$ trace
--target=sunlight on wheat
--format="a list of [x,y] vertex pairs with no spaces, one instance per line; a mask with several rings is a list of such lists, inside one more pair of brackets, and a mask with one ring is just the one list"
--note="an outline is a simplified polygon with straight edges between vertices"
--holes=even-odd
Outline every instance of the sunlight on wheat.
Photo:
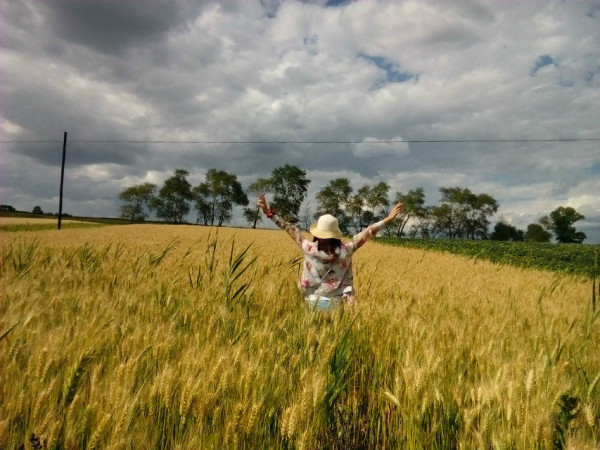
[[2,235],[0,335],[0,448],[212,448],[222,446],[229,448],[597,448],[600,444],[600,331],[598,323],[586,323],[590,298],[590,282],[578,278],[504,266],[440,253],[367,243],[354,258],[358,307],[329,314],[309,313],[296,289],[299,251],[288,237],[280,231],[219,229],[206,227],[134,225]]

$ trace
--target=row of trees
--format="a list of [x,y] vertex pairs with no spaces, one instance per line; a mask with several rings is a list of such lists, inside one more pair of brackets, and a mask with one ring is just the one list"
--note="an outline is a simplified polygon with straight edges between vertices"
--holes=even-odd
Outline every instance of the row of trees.
[[206,173],[205,181],[194,187],[188,181],[189,172],[183,169],[177,169],[172,177],[167,179],[157,193],[157,185],[150,183],[145,183],[129,187],[120,193],[120,199],[126,202],[121,208],[121,216],[131,219],[132,222],[144,220],[148,215],[148,211],[154,211],[157,217],[176,224],[183,223],[190,210],[190,203],[192,201],[198,213],[197,223],[201,220],[206,225],[221,225],[231,219],[231,212],[234,204],[248,205],[248,198],[236,175],[222,170],[212,169]]
[[[14,207],[12,205],[0,204],[0,212],[16,212],[21,213],[26,212],[28,211],[20,211],[18,210]],[[42,215],[53,215],[57,217],[58,213],[45,213],[39,205],[37,205],[32,209],[31,214]],[[66,217],[72,217],[72,215],[67,213],[63,213],[62,215]]]
[[[403,202],[404,206],[403,212],[384,230],[388,235],[417,237],[476,238],[489,238],[497,240],[524,240],[538,242],[549,242],[553,234],[560,243],[582,243],[586,238],[585,233],[576,230],[573,223],[586,218],[571,207],[558,207],[548,215],[541,217],[538,222],[529,224],[526,233],[502,221],[497,223],[492,234],[488,237],[488,229],[491,217],[498,211],[499,205],[496,199],[486,193],[473,193],[469,188],[453,187],[439,187],[441,198],[438,205],[426,205],[424,189],[419,187],[408,191],[395,193],[393,203]],[[354,194],[348,178],[336,178],[316,194],[318,207],[315,217],[328,212],[338,217],[342,230],[346,233],[359,230],[371,223],[385,216],[390,205],[388,195],[390,188],[386,183],[381,182],[372,186],[364,185]]]
[[517,241],[550,242],[552,236],[555,235],[557,241],[563,243],[582,243],[587,237],[584,232],[579,231],[573,226],[576,222],[586,217],[571,207],[566,207],[560,206],[554,210],[548,215],[541,217],[538,222],[529,224],[526,231],[520,230],[513,226],[502,221],[499,222],[495,225],[494,230],[490,237],[492,240]]
[[310,207],[301,208],[310,182],[304,170],[292,165],[284,165],[273,170],[269,178],[258,178],[244,190],[236,175],[223,170],[211,169],[206,172],[204,181],[197,186],[191,186],[187,179],[189,172],[178,168],[172,177],[168,178],[160,189],[151,182],[125,188],[119,196],[125,203],[121,209],[122,217],[128,217],[132,222],[144,220],[150,211],[166,221],[174,223],[183,223],[193,204],[197,214],[197,223],[220,226],[231,220],[234,205],[242,206],[245,219],[254,229],[262,219],[259,208],[250,204],[249,195],[254,199],[261,193],[272,193],[271,203],[281,216],[293,223],[300,224],[306,228],[319,216],[326,213],[332,214],[338,218],[342,230],[346,235],[356,232],[385,216],[392,203],[404,202],[404,210],[385,231],[388,235],[416,237],[436,237],[480,239],[548,241],[553,233],[559,242],[581,242],[586,238],[584,233],[575,230],[572,224],[585,217],[571,208],[560,207],[537,222],[529,225],[525,233],[502,221],[497,223],[492,234],[488,235],[491,217],[498,211],[499,203],[488,193],[474,193],[469,188],[455,187],[439,187],[441,197],[438,205],[426,205],[424,189],[420,187],[403,192],[396,192],[390,199],[390,186],[383,181],[371,185],[365,184],[355,191],[348,178],[336,178],[316,193],[316,209],[313,215]]
[[426,205],[424,189],[420,187],[403,192],[396,192],[391,202],[389,196],[390,186],[382,181],[374,185],[364,185],[354,193],[348,178],[336,178],[316,194],[318,207],[316,216],[329,212],[339,218],[341,229],[346,233],[359,230],[385,216],[392,203],[404,202],[404,210],[385,231],[388,235],[432,237],[441,236],[452,238],[479,238],[486,237],[490,218],[498,209],[498,202],[488,194],[476,194],[467,188],[455,187],[440,187],[441,199],[438,205]]
[[125,202],[121,208],[121,216],[129,219],[133,222],[142,221],[152,212],[158,217],[175,224],[183,223],[190,212],[192,203],[197,213],[197,223],[220,226],[232,219],[233,205],[245,206],[244,213],[247,220],[255,226],[261,219],[258,208],[249,206],[248,192],[257,196],[260,192],[274,192],[273,205],[284,218],[297,224],[300,207],[306,196],[307,188],[310,181],[306,177],[306,172],[294,166],[286,165],[273,170],[270,179],[260,178],[250,186],[247,193],[243,188],[236,175],[223,170],[211,169],[206,172],[204,181],[197,186],[192,186],[188,180],[189,172],[183,169],[177,169],[172,177],[167,179],[159,190],[155,184],[147,183],[128,187],[121,192],[119,198]]

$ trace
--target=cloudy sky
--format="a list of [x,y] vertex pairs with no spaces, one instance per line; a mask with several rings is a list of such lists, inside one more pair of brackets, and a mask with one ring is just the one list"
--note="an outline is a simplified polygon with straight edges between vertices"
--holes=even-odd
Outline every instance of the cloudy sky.
[[[245,185],[286,163],[306,169],[311,182],[309,200],[314,203],[314,194],[334,177],[348,177],[356,189],[366,183],[387,181],[395,192],[423,186],[429,204],[438,203],[440,186],[459,186],[494,196],[501,205],[498,216],[521,229],[561,205],[574,207],[587,218],[576,226],[587,233],[589,242],[600,242],[600,140],[600,100],[600,0],[590,1],[305,1],[77,0],[0,0],[0,76],[1,202],[26,211],[39,204],[45,212],[57,212],[63,132],[68,131],[64,210],[73,215],[118,216],[118,194],[124,187],[148,181],[160,184],[178,168],[186,168],[195,186],[212,167],[234,172]],[[88,140],[149,141],[350,141],[356,144],[254,144],[92,143]],[[381,140],[491,140],[584,139],[566,142],[489,142],[377,143]],[[6,143],[17,140],[56,141],[37,143]]]

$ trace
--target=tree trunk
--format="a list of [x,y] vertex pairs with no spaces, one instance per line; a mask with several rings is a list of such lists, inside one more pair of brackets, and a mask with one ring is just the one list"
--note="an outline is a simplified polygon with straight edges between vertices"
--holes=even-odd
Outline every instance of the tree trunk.
[[407,214],[403,220],[402,218],[401,225],[398,231],[398,237],[401,237],[403,233],[405,227],[410,218],[409,214],[408,216]]
[[254,222],[252,228],[255,229],[256,229],[256,227],[258,219],[260,212],[260,208],[261,207],[257,206],[256,214],[255,215]]
[[213,200],[212,207],[211,222],[211,226],[214,226],[215,214],[215,212],[216,198]]

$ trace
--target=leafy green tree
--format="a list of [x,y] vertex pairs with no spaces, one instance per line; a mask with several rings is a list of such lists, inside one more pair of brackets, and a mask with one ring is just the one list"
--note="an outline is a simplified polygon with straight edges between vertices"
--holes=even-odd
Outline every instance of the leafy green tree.
[[247,206],[249,202],[248,198],[235,174],[216,169],[209,169],[205,176],[205,181],[198,186],[193,191],[193,197],[200,216],[204,216],[206,224],[210,219],[210,226],[217,220],[217,227],[232,219],[232,209],[234,204],[238,205]]
[[573,208],[560,206],[550,213],[549,217],[545,216],[540,219],[540,224],[550,231],[554,233],[557,241],[561,243],[581,243],[587,238],[585,233],[576,230],[573,224],[580,220],[585,219],[585,216],[579,213]]
[[490,240],[503,241],[520,241],[524,240],[524,234],[522,230],[519,230],[514,226],[503,221],[498,221],[494,227],[494,230],[490,236]]
[[[481,194],[471,194],[468,198],[468,207],[466,211],[465,232],[468,238],[474,239],[477,237],[486,237],[490,223],[489,219],[493,214],[497,212],[499,206],[496,200],[488,194],[483,193]],[[516,232],[515,238],[519,235]]]
[[262,217],[260,211],[261,210],[257,211],[256,208],[250,207],[245,207],[243,210],[243,214],[244,218],[249,225],[252,225],[252,228],[255,229],[257,225],[258,222],[262,222]]
[[301,226],[302,226],[304,230],[309,230],[313,222],[313,216],[311,208],[309,204],[305,203],[301,210],[299,218],[299,222]]
[[316,194],[318,205],[317,215],[330,214],[336,216],[343,213],[349,198],[352,192],[352,188],[348,179],[346,178],[337,178],[332,180]]
[[39,206],[35,206],[32,211],[32,214],[43,214],[43,211],[41,207]]
[[394,203],[402,202],[404,206],[403,210],[388,228],[392,232],[398,237],[401,237],[404,233],[405,227],[410,220],[425,216],[425,195],[424,190],[421,186],[415,189],[410,189],[405,195],[401,192],[397,192],[395,198]]
[[121,206],[121,217],[130,219],[132,223],[137,220],[142,221],[147,217],[146,208],[149,208],[154,196],[157,187],[155,184],[147,182],[142,184],[131,186],[124,189],[119,195],[120,199],[127,203]]
[[365,217],[367,198],[370,191],[370,186],[364,185],[353,195],[349,198],[347,206],[350,222],[357,232],[368,225],[371,218],[369,217]]
[[[254,196],[257,196],[263,193],[267,193],[271,191],[271,185],[269,179],[259,178],[248,187],[248,193]],[[245,207],[243,213],[245,218],[248,223],[252,224],[252,228],[255,229],[257,225],[257,223],[262,221],[262,215],[259,206],[253,207]]]
[[439,206],[435,209],[434,214],[436,221],[436,229],[440,232],[444,233],[448,238],[455,238],[464,235],[464,228],[466,220],[466,212],[469,196],[472,194],[470,190],[457,187],[442,187],[438,189],[442,195]]
[[421,238],[425,238],[432,237],[434,230],[434,223],[433,206],[424,206],[423,208],[418,210],[413,219],[414,219],[411,226],[410,237],[414,238],[418,234],[420,234]]
[[386,182],[379,182],[371,188],[366,198],[366,205],[373,215],[373,221],[379,220],[387,214],[387,209],[390,204],[388,195],[390,187]]
[[286,164],[273,170],[270,179],[270,183],[274,196],[272,205],[285,220],[295,224],[299,220],[298,216],[301,205],[307,194],[307,188],[310,181],[306,176],[306,172],[295,166]]
[[441,232],[450,238],[465,237],[469,238],[482,237],[486,236],[488,227],[490,223],[488,217],[494,214],[498,208],[498,203],[494,198],[487,194],[474,194],[468,188],[454,187],[441,187],[440,190],[442,196],[440,205],[434,209],[435,225],[437,232]]
[[193,199],[194,203],[194,207],[197,211],[197,215],[196,224],[200,223],[201,218],[205,226],[214,223],[214,218],[212,205],[209,201],[210,192],[208,186],[204,183],[194,187],[192,190]]
[[324,214],[330,214],[337,217],[341,231],[348,235],[350,223],[350,217],[347,212],[349,202],[352,191],[350,181],[346,178],[336,178],[330,182],[316,194],[318,208],[314,218],[316,218]]
[[364,185],[358,189],[355,195],[349,197],[346,207],[349,217],[349,223],[358,231],[359,231],[387,214],[387,207],[389,207],[389,202],[388,193],[390,188],[388,184],[384,182],[380,182],[372,186]]
[[545,230],[541,224],[537,223],[530,223],[527,227],[524,237],[525,241],[536,242],[550,242],[552,235],[549,231]]
[[453,206],[447,203],[442,203],[439,205],[433,207],[431,212],[433,221],[433,224],[431,230],[433,238],[440,234],[444,235],[450,238],[456,237],[457,227]]
[[155,210],[157,216],[167,221],[177,224],[183,223],[185,216],[189,213],[190,209],[189,201],[193,200],[193,196],[190,184],[187,179],[189,172],[183,169],[176,169],[173,176],[167,179],[159,191],[158,195],[151,200],[150,205],[151,209]]

